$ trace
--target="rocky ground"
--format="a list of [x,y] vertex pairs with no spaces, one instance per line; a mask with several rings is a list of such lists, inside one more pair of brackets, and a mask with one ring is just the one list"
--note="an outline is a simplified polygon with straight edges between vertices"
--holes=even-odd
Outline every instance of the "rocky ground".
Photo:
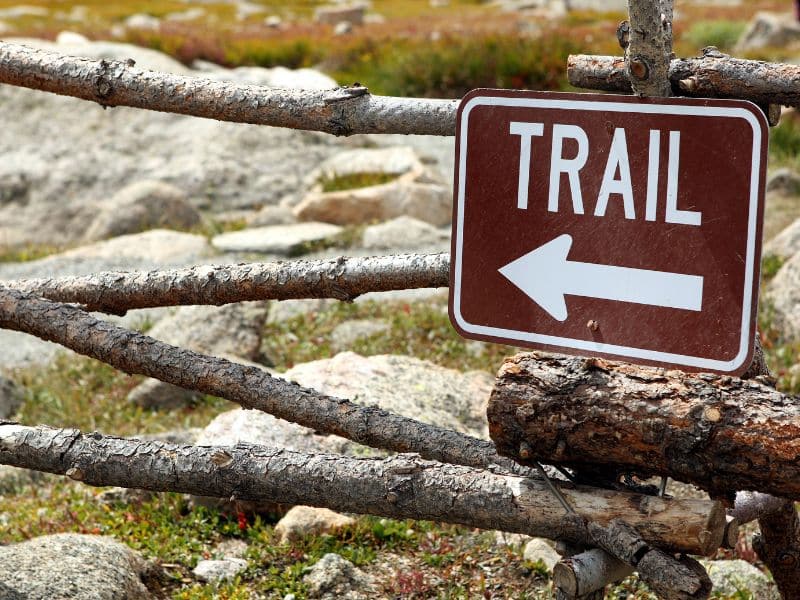
[[[1,86],[0,147],[0,280],[244,261],[449,250],[453,168],[453,139],[383,135],[340,140],[321,134],[233,124],[120,108],[109,110],[77,100]],[[301,507],[233,505],[223,501],[120,490],[97,490],[33,473],[0,467],[0,598],[304,598],[550,597],[548,572],[559,558],[545,541],[428,523],[399,522]],[[447,321],[445,289],[367,295],[351,305],[316,300],[132,311],[124,317],[104,317],[173,344],[255,365],[303,385],[481,437],[487,437],[484,409],[494,372],[511,348],[461,340]],[[25,335],[0,330],[0,418],[209,445],[248,441],[312,452],[367,453],[365,447],[152,380],[130,377]],[[798,389],[800,246],[800,180],[787,157],[775,159],[768,189],[762,327],[771,363],[785,389]],[[205,62],[192,69],[159,52],[114,42],[91,42],[76,34],[63,34],[53,42],[26,40],[30,44],[94,58],[134,59],[140,67],[264,85],[323,88],[337,85],[321,71],[251,68],[225,69]],[[749,546],[749,529],[737,549],[707,564],[722,598],[771,598],[776,594]],[[609,597],[649,598],[649,591],[633,577],[609,593]],[[786,114],[781,136],[793,138],[794,114]]]

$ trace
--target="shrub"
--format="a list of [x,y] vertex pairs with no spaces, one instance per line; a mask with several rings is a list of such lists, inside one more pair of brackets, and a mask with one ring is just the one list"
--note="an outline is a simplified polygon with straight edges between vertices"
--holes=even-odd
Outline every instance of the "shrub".
[[721,50],[726,51],[731,50],[735,45],[746,27],[746,23],[741,21],[717,20],[711,20],[709,21],[699,21],[693,24],[688,31],[684,34],[684,38],[698,50],[707,46],[715,46]]

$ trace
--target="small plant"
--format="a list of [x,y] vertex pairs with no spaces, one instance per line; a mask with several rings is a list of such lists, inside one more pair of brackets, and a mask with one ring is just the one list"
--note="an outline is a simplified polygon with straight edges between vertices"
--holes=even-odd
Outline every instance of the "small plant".
[[321,184],[323,192],[331,192],[362,188],[384,184],[396,179],[397,175],[386,173],[352,173],[354,174],[327,176],[323,176],[319,182]]
[[746,23],[741,21],[719,20],[711,20],[709,21],[699,21],[694,23],[684,35],[684,38],[698,50],[703,47],[714,46],[723,51],[732,50],[738,40],[746,27]]

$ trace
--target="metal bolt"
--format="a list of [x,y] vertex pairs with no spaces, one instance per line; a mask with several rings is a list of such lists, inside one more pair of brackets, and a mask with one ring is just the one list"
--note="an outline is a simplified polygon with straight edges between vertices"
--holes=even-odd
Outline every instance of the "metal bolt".
[[83,481],[84,477],[82,470],[76,467],[72,467],[65,472],[66,476],[76,481]]
[[629,67],[631,75],[640,80],[646,80],[649,76],[649,68],[646,62],[640,57],[634,57],[630,59],[630,65]]

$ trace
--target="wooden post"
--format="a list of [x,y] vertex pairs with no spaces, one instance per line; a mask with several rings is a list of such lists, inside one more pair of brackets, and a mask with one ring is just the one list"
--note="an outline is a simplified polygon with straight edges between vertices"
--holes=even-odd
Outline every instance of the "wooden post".
[[630,26],[626,51],[626,71],[635,94],[642,96],[668,97],[672,94],[669,76],[670,61],[672,57],[672,30],[673,4],[672,0],[628,0]]

